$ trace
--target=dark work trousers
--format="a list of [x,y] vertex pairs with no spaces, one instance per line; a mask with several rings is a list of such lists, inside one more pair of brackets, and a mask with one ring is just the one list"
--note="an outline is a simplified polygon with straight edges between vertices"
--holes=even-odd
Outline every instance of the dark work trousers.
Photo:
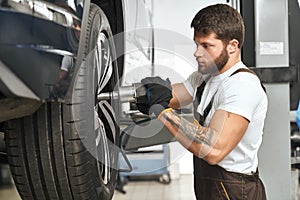
[[197,200],[261,200],[266,200],[265,188],[259,176],[258,169],[253,175],[247,175],[239,173],[229,172],[217,165],[210,165],[204,160],[194,156],[194,187],[195,193]]

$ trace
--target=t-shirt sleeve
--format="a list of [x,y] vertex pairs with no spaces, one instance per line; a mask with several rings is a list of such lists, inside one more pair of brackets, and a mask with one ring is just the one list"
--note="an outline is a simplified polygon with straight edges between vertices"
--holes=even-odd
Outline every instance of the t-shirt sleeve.
[[217,109],[225,110],[225,111],[234,113],[240,115],[244,117],[250,121],[252,121],[253,115],[256,109],[259,102],[262,98],[262,90],[259,81],[239,80],[238,83],[230,80],[226,82],[220,87],[221,91],[219,96],[219,100],[218,104]]
[[188,92],[191,96],[194,96],[195,91],[198,86],[202,83],[203,79],[202,73],[201,75],[198,71],[196,71],[192,73],[183,83]]
[[73,58],[70,56],[64,56],[61,63],[61,67],[60,69],[64,71],[68,71],[72,68],[73,62]]

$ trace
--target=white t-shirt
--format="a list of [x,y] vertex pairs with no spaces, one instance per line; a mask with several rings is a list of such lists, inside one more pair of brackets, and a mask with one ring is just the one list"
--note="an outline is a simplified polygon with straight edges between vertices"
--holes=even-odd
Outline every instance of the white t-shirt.
[[[267,97],[261,86],[260,81],[254,74],[246,72],[240,72],[232,76],[230,76],[233,72],[240,68],[247,68],[241,61],[225,72],[219,75],[211,77],[207,82],[203,92],[202,98],[197,110],[201,115],[211,100],[211,99],[214,94],[214,100],[210,111],[203,125],[208,126],[213,115],[216,110],[223,110],[237,114],[242,116],[249,120],[249,125],[247,130],[240,142],[238,144],[218,165],[229,171],[250,174],[256,171],[258,164],[257,154],[262,141],[264,122],[266,115],[268,103]],[[190,94],[195,97],[196,90],[203,80],[201,73],[195,72],[183,83]]]

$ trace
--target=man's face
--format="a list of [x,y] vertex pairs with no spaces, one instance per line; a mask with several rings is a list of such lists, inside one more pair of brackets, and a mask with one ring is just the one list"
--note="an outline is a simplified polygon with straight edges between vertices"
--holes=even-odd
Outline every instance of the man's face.
[[216,72],[221,70],[226,64],[229,58],[228,51],[227,53],[226,47],[220,39],[217,39],[215,34],[213,33],[206,35],[200,33],[196,31],[194,33],[194,40],[197,46],[197,48],[194,54],[198,63],[198,71],[203,74],[207,74]]

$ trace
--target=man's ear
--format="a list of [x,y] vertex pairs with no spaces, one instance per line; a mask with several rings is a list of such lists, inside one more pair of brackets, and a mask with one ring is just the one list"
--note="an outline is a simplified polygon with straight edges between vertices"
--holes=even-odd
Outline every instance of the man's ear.
[[239,43],[238,40],[234,39],[233,39],[231,40],[230,40],[227,46],[227,50],[229,54],[235,53],[238,49],[239,51],[239,46],[238,48]]

